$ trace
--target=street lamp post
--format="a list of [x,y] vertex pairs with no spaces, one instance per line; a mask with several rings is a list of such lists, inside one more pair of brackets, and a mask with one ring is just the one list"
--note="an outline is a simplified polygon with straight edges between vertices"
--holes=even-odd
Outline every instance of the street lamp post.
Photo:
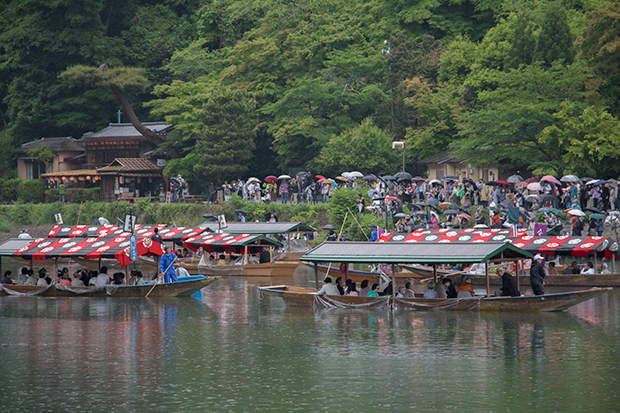
[[384,45],[387,46],[387,49],[382,49],[382,53],[385,57],[388,64],[388,71],[389,75],[388,78],[390,87],[391,109],[391,117],[392,135],[394,135],[394,115],[393,96],[391,78],[391,65],[388,59],[391,54],[391,44],[388,40],[384,40]]
[[398,147],[402,148],[402,171],[405,172],[405,146],[404,142],[400,141],[395,141],[393,142],[392,143],[392,149],[398,148]]

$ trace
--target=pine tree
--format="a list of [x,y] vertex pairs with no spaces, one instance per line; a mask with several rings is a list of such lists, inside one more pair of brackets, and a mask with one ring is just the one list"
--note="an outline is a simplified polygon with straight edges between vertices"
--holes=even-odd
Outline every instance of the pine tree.
[[540,34],[538,38],[534,55],[535,61],[539,61],[550,68],[555,61],[562,59],[565,64],[571,64],[575,54],[573,46],[573,37],[569,27],[565,10],[557,0],[549,4],[545,12]]

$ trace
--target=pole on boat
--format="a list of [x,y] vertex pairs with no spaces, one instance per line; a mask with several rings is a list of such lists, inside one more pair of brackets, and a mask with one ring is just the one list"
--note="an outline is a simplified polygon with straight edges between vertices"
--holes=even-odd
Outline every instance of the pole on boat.
[[616,274],[615,265],[615,253],[612,253],[612,273]]
[[319,290],[319,284],[318,271],[318,267],[316,261],[314,264],[315,286],[317,291]]
[[489,260],[485,261],[485,266],[486,284],[486,292],[487,297],[490,297],[490,285],[488,267],[488,261]]
[[348,278],[348,263],[344,263],[343,268],[344,268],[344,272],[345,282],[345,284]]
[[32,270],[33,268],[33,262],[32,257],[29,261],[29,269]]
[[433,264],[433,281],[436,285],[437,281],[437,265],[435,264]]
[[396,287],[395,282],[395,265],[393,264],[391,264],[391,268],[392,284],[392,298],[396,297],[395,296]]
[[272,251],[273,247],[271,246],[269,247],[270,259],[270,263],[274,262],[273,261],[273,255]]
[[520,282],[519,273],[521,261],[520,260],[516,260],[514,264],[515,266],[515,270],[517,286],[517,289],[520,289]]
[[100,271],[101,267],[101,256],[98,260],[98,267],[97,271]]
[[243,261],[244,265],[246,265],[248,261],[248,247],[249,246],[245,245],[244,250],[244,257]]
[[287,233],[287,253],[290,253],[291,251],[290,239],[291,235],[290,233],[291,232]]
[[55,257],[54,260],[54,277],[57,277],[58,275],[58,257]]
[[595,251],[594,256],[594,265],[595,273],[596,273],[599,271],[597,270],[598,268],[597,255]]

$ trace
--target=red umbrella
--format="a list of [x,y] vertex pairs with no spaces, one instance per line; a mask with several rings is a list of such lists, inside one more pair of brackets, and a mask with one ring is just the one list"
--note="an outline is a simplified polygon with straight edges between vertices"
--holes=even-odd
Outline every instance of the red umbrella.
[[270,183],[277,182],[277,177],[270,175],[265,178],[264,181]]
[[529,185],[529,183],[538,182],[536,179],[532,178],[526,178],[524,182],[528,183]]
[[507,185],[509,185],[507,186],[511,185],[510,183],[504,180],[499,180],[495,182],[498,184]]
[[320,180],[321,179],[326,179],[324,176],[320,175],[316,175],[315,178]]

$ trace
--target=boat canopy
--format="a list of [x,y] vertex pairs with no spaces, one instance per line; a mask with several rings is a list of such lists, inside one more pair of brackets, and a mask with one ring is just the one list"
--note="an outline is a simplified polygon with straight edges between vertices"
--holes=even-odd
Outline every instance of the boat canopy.
[[1,244],[0,245],[0,256],[11,256],[17,251],[31,244],[36,240],[32,238],[26,239],[12,238],[7,241]]
[[206,232],[212,232],[211,228],[205,227],[193,227],[171,226],[172,227],[167,227],[159,231],[160,236],[161,235],[164,242],[168,241],[177,242],[183,241],[183,240],[197,235]]
[[320,262],[412,264],[434,264],[481,263],[490,260],[509,260],[529,259],[534,258],[531,254],[509,243],[498,242],[468,243],[455,244],[445,243],[385,243],[353,242],[324,242],[301,257],[301,261]]
[[596,255],[601,257],[610,258],[614,255],[619,256],[619,244],[609,237],[586,236],[529,236],[522,232],[518,237],[512,237],[512,230],[506,229],[488,229],[484,230],[472,229],[460,230],[418,231],[410,233],[391,233],[383,234],[377,242],[398,243],[416,243],[423,242],[448,243],[452,244],[463,243],[508,242],[532,254],[583,256],[584,257]]
[[[117,236],[125,236],[132,235],[128,232],[124,232],[122,228],[112,225],[57,225],[52,228],[48,235],[48,238],[62,238],[85,237],[103,237],[112,235]],[[134,233],[139,237],[149,237],[154,234],[154,229],[157,228],[161,231],[166,228],[166,224],[161,224],[147,225],[139,224],[134,227]]]
[[[282,245],[277,241],[260,234],[253,234],[249,233],[243,234],[217,233],[209,233],[186,239],[183,246],[196,252],[201,247],[208,252],[232,252],[240,254],[245,253],[245,249],[240,247],[281,247]],[[249,253],[256,253],[256,250],[250,250]]]
[[[251,234],[278,234],[294,232],[314,232],[318,230],[304,223],[298,222],[229,222],[226,228],[222,229],[227,233],[232,234],[250,233]],[[214,231],[220,230],[217,222],[206,222],[200,226],[205,226]]]

